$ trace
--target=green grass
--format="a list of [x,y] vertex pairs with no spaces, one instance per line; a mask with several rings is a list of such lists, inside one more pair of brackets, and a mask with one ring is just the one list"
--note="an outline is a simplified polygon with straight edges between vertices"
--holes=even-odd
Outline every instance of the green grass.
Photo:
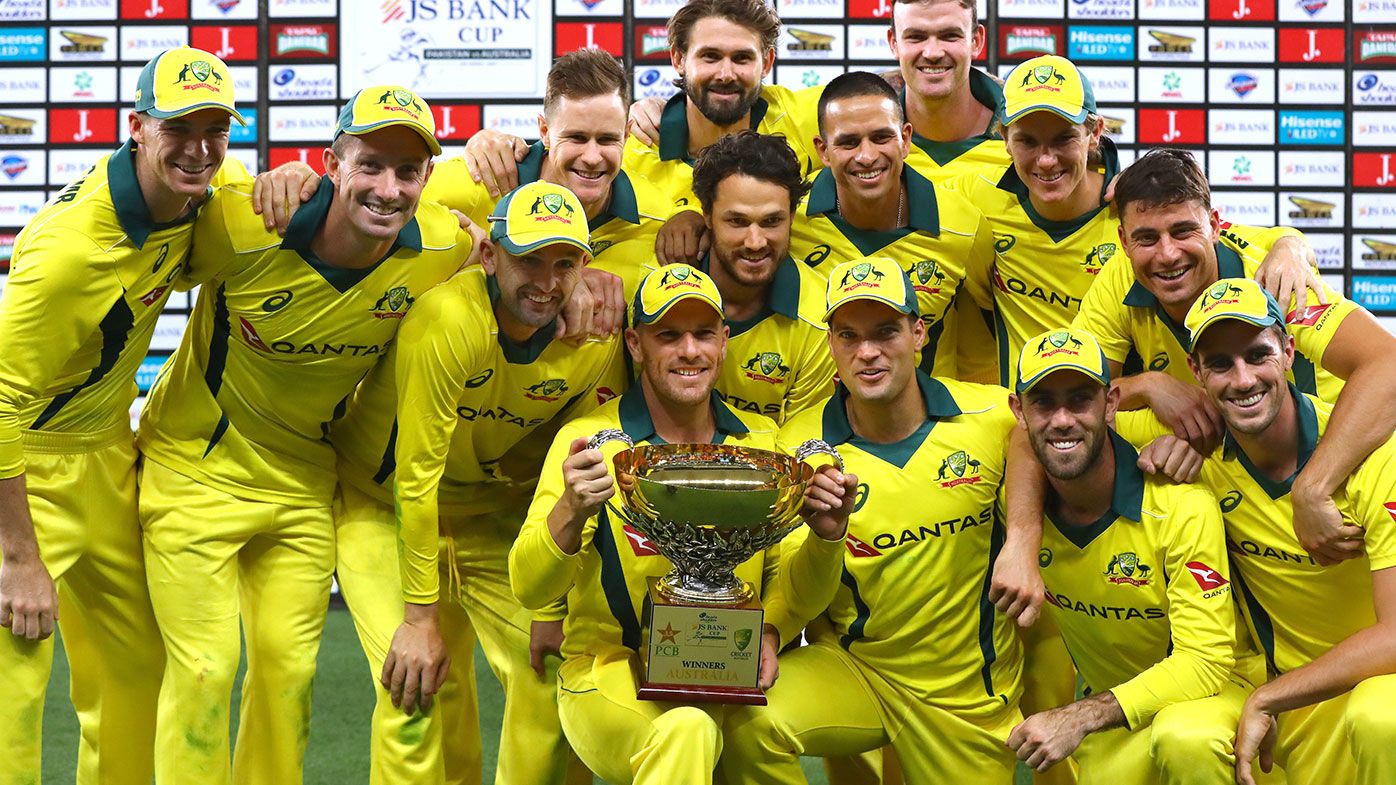
[[[330,610],[319,655],[305,781],[306,785],[347,785],[367,782],[369,754],[369,721],[374,700],[368,670],[348,612],[339,608]],[[43,764],[45,784],[73,783],[75,776],[77,737],[77,722],[67,693],[68,668],[61,646],[57,646],[55,661],[46,704]],[[495,764],[503,697],[497,681],[477,648],[475,663],[479,695],[486,782],[491,782]],[[827,785],[821,766],[816,759],[802,761],[811,785]],[[1032,780],[1020,771],[1017,783],[1024,785]],[[235,690],[232,704],[235,724],[238,700]]]

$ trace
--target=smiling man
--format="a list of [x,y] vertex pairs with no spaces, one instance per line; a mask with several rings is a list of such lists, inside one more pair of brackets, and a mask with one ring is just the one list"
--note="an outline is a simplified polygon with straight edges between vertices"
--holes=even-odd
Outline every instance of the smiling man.
[[[0,714],[0,784],[40,783],[41,724],[52,659],[51,634],[60,618],[82,736],[77,755],[78,784],[149,785],[153,770],[155,709],[164,657],[146,585],[136,507],[136,457],[129,410],[137,391],[134,382],[175,279],[182,273],[194,234],[194,221],[214,182],[247,175],[234,161],[223,171],[231,119],[241,123],[227,65],[206,51],[184,47],[163,52],[141,69],[129,125],[130,140],[64,189],[19,233],[0,309],[0,517],[0,626],[0,669],[9,684]],[[180,74],[199,90],[180,90]]]
[[[437,152],[430,107],[409,89],[380,85],[357,93],[341,112],[332,146],[323,151],[326,176],[280,238],[251,209],[251,181],[219,188],[197,226],[188,279],[204,282],[179,350],[161,373],[143,413],[138,444],[144,456],[140,509],[151,597],[168,653],[157,722],[157,780],[163,784],[301,783],[317,650],[334,566],[333,492],[336,484],[335,457],[325,435],[359,381],[382,358],[414,300],[465,264],[474,242],[443,206],[417,203]],[[240,633],[248,652],[235,754],[229,771],[229,700],[240,657]]]

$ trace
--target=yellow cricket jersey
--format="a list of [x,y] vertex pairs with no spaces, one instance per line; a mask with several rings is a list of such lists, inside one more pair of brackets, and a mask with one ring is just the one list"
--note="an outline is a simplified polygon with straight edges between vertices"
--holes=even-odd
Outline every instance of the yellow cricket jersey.
[[[564,629],[562,678],[564,682],[589,666],[592,658],[604,660],[628,657],[641,647],[641,620],[647,589],[647,578],[665,575],[673,566],[646,537],[605,510],[585,523],[578,554],[566,555],[557,547],[546,521],[565,489],[561,466],[568,456],[571,442],[579,437],[589,438],[604,429],[621,429],[639,445],[665,443],[656,433],[641,385],[636,385],[620,398],[564,425],[552,444],[524,524],[510,554],[509,572],[514,593],[526,608],[541,609],[565,597],[568,609]],[[784,619],[816,611],[801,607],[799,593],[773,597],[768,584],[773,584],[778,567],[777,545],[743,563],[734,573],[763,594],[767,622],[787,631],[791,626]],[[714,395],[711,401],[717,424],[713,442],[771,450],[776,449],[776,426],[769,418],[732,409]],[[840,542],[815,538],[804,551],[812,565],[822,562],[836,568]],[[625,448],[614,440],[601,446],[614,478],[614,457]],[[798,565],[788,563],[779,569],[801,570]]]
[[282,239],[267,230],[250,205],[251,182],[219,188],[196,227],[192,265],[196,281],[207,275],[179,349],[160,374],[144,411],[137,443],[148,459],[238,497],[301,506],[329,506],[336,479],[334,453],[326,437],[331,422],[341,414],[356,385],[389,348],[404,317],[417,298],[455,272],[470,253],[471,238],[444,207],[425,202],[398,235],[389,254],[371,266],[355,270],[330,267],[310,249],[335,197],[332,182],[324,177],[315,196],[300,208]]
[[[1289,495],[1293,478],[1278,483],[1259,471],[1228,432],[1222,447],[1206,460],[1198,483],[1208,486],[1219,501],[1224,518],[1235,581],[1243,601],[1242,609],[1274,672],[1283,673],[1310,662],[1357,631],[1375,623],[1371,572],[1396,566],[1396,439],[1380,445],[1350,476],[1333,499],[1345,523],[1365,528],[1366,555],[1329,567],[1319,567],[1299,544],[1293,529],[1293,506]],[[1327,426],[1333,406],[1290,385],[1290,391],[1299,409],[1300,455],[1296,473],[1303,468]]]
[[[779,265],[761,313],[749,320],[725,320],[731,334],[715,390],[736,410],[764,415],[782,423],[795,413],[819,403],[831,393],[836,371],[827,341],[827,326],[823,321],[826,284],[815,272],[787,256]],[[712,262],[710,255],[698,266],[706,275]]]
[[991,713],[1018,703],[1023,659],[1017,633],[988,599],[992,565],[1003,540],[998,507],[1010,432],[1016,423],[1003,388],[930,378],[918,372],[917,377],[928,420],[910,436],[895,444],[872,444],[853,434],[846,408],[847,391],[843,386],[820,407],[804,410],[781,428],[780,443],[787,449],[815,437],[834,446],[859,482],[857,501],[848,526],[841,584],[831,604],[811,626],[811,637],[835,640],[855,658],[912,699],[962,714]]
[[404,320],[386,361],[376,365],[355,392],[344,418],[334,424],[330,437],[339,456],[340,479],[386,504],[396,504],[404,601],[430,604],[438,598],[438,512],[467,515],[503,510],[527,500],[534,479],[511,477],[497,465],[514,444],[564,411],[583,412],[623,391],[626,378],[619,337],[589,340],[579,347],[553,340],[554,325],[542,326],[528,343],[516,343],[499,330],[493,309],[500,292],[493,278],[474,265],[420,296]]
[[[1162,371],[1191,385],[1196,383],[1186,361],[1187,330],[1166,315],[1153,295],[1135,279],[1130,260],[1121,248],[1103,267],[1084,299],[1072,327],[1095,335],[1108,359],[1124,364],[1126,373],[1141,370]],[[1358,307],[1325,284],[1324,291],[1329,304],[1309,306],[1303,314],[1293,313],[1292,302],[1286,327],[1296,343],[1296,355],[1291,377],[1302,389],[1334,402],[1343,381],[1323,368],[1323,354],[1342,321]],[[1224,223],[1220,241],[1215,245],[1220,278],[1253,278],[1266,254],[1281,237],[1296,234],[1291,228],[1264,229]]]
[[[667,101],[662,111],[658,129],[658,145],[645,145],[632,135],[627,141],[623,161],[623,169],[656,185],[668,198],[671,213],[682,209],[701,210],[692,186],[693,160],[689,154],[689,134],[686,93],[680,92]],[[813,146],[813,139],[817,134],[817,105],[823,86],[794,91],[777,85],[762,85],[760,96],[750,112],[750,128],[764,134],[784,136],[799,159],[805,175],[823,166]]]
[[956,320],[946,318],[960,293],[967,266],[987,267],[992,264],[992,236],[983,213],[973,204],[955,192],[940,188],[908,166],[902,172],[909,210],[907,227],[891,231],[866,231],[853,227],[840,213],[833,173],[825,169],[816,175],[811,192],[793,220],[790,254],[825,277],[840,262],[865,256],[886,256],[894,260],[906,271],[916,289],[922,321],[927,328],[927,344],[921,349],[920,368],[929,375],[956,378]]
[[[967,284],[976,303],[991,300],[1000,384],[1011,388],[1016,382],[1016,360],[1028,338],[1072,323],[1085,297],[1105,263],[1119,251],[1117,211],[1102,200],[1096,208],[1070,221],[1060,222],[1045,218],[1034,208],[1026,186],[1011,165],[996,178],[981,173],[956,180],[953,186],[982,210],[992,230],[994,254],[991,266],[969,265]],[[1105,184],[1119,173],[1118,154],[1109,139],[1101,139]]]
[[[633,294],[649,265],[655,264],[655,240],[659,229],[668,217],[672,208],[669,196],[647,180],[622,170],[611,185],[611,200],[605,211],[589,221],[593,259],[590,266],[621,276],[627,294]],[[473,182],[463,158],[454,157],[437,163],[422,195],[423,200],[435,201],[463,213],[488,232],[488,218],[496,203],[483,184]],[[518,165],[519,185],[539,181],[547,152],[541,141],[530,146],[529,154]]]
[[[129,424],[129,409],[138,392],[134,377],[148,350],[159,315],[188,257],[198,208],[168,224],[154,224],[137,181],[134,144],[130,141],[97,162],[84,176],[69,184],[26,225],[15,241],[9,274],[0,307],[0,478],[16,477],[26,469],[20,434],[25,429],[62,432],[99,432]],[[248,175],[235,159],[227,157],[214,182]]]
[[1046,589],[1047,609],[1057,624],[1077,668],[1090,692],[1112,691],[1124,712],[1128,728],[1136,729],[1148,724],[1159,709],[1176,702],[1214,695],[1234,665],[1237,628],[1221,515],[1214,497],[1198,485],[1174,485],[1165,478],[1145,477],[1136,466],[1138,452],[1112,430],[1115,485],[1110,509],[1088,527],[1065,524],[1046,512],[1039,562]]

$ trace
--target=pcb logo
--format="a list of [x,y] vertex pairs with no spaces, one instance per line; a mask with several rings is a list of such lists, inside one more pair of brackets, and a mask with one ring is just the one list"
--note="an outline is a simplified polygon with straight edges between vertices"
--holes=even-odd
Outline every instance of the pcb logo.
[[381,319],[400,319],[404,317],[407,311],[416,300],[410,296],[408,288],[403,286],[398,286],[387,290],[378,300],[372,310],[374,318]]
[[568,388],[565,380],[556,378],[539,382],[526,388],[524,394],[527,399],[539,401],[554,402],[561,398]]
[[1083,270],[1091,275],[1097,275],[1108,261],[1114,256],[1118,249],[1117,243],[1102,243],[1091,250],[1085,257],[1082,263]]
[[1138,556],[1133,552],[1122,552],[1111,558],[1104,573],[1109,583],[1116,584],[1125,584],[1135,586],[1144,586],[1148,584],[1152,568],[1140,561]]
[[791,369],[782,362],[782,356],[776,352],[758,352],[743,365],[743,371],[748,378],[773,384],[779,384],[783,382]]
[[940,482],[940,486],[944,488],[954,487],[958,485],[979,483],[983,479],[980,473],[981,463],[973,458],[965,451],[961,450],[951,454],[944,459],[941,465],[936,479]]
[[1050,334],[1042,340],[1037,348],[1037,352],[1040,358],[1044,358],[1063,353],[1075,355],[1079,354],[1079,349],[1083,348],[1083,342],[1073,337],[1067,331],[1058,331]]
[[1208,312],[1220,306],[1237,303],[1243,294],[1243,290],[1225,281],[1220,281],[1209,288],[1205,294],[1202,309],[1204,313]]
[[885,277],[883,273],[874,269],[871,263],[862,261],[845,273],[840,282],[840,286],[846,291],[866,286],[874,286]]
[[941,270],[937,262],[928,259],[916,262],[912,270],[914,280],[913,285],[915,290],[920,293],[935,294],[941,292],[941,286],[945,281],[945,275]]

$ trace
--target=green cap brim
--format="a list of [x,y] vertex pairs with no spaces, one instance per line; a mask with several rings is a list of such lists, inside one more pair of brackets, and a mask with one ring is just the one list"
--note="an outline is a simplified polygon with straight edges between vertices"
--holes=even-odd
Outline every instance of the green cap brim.
[[512,255],[517,256],[524,255],[547,246],[561,244],[569,245],[580,249],[590,255],[592,251],[589,245],[573,238],[556,236],[548,237],[526,244],[519,244],[514,242],[505,235],[492,238],[495,243]]
[[1207,329],[1219,321],[1232,320],[1244,322],[1263,329],[1278,324],[1282,324],[1283,320],[1268,312],[1264,317],[1254,317],[1247,315],[1232,313],[1219,313],[1204,320],[1194,333],[1195,337],[1191,337],[1187,350],[1190,353],[1195,350],[1196,345]]
[[1081,124],[1085,122],[1090,114],[1090,110],[1083,106],[1082,110],[1074,116],[1054,106],[1042,104],[1032,105],[1006,117],[1003,122],[1007,127],[1028,114],[1040,111],[1049,111],[1061,117],[1074,124]]
[[392,119],[369,124],[354,126],[341,126],[337,133],[347,133],[360,136],[392,126],[404,126],[414,131],[426,142],[429,150],[433,156],[441,155],[442,149],[438,140],[428,133],[420,126],[410,121],[398,119]]
[[1099,383],[1104,386],[1108,387],[1110,382],[1108,376],[1103,376],[1093,370],[1077,364],[1062,364],[1049,367],[1029,378],[1019,380],[1015,387],[1015,391],[1020,394],[1025,393],[1042,380],[1054,373],[1061,371],[1073,371],[1085,376]]
[[215,102],[209,102],[184,108],[174,111],[164,111],[153,108],[147,109],[142,113],[158,119],[166,120],[182,117],[204,109],[212,108],[221,110],[227,113],[242,126],[246,127],[247,123],[241,114],[223,104]]

